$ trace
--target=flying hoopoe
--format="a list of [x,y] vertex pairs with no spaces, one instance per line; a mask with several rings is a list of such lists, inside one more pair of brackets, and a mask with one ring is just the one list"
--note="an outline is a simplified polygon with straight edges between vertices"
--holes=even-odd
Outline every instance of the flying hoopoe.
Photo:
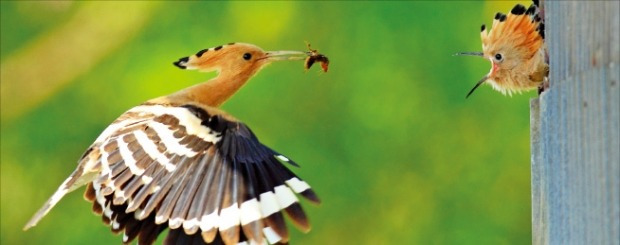
[[262,144],[247,126],[218,108],[262,68],[274,61],[305,59],[316,54],[310,52],[290,51],[265,51],[251,44],[232,43],[202,50],[193,55],[179,59],[174,65],[183,69],[196,69],[202,71],[217,71],[219,75],[208,81],[179,91],[170,95],[153,99],[129,110],[108,126],[82,156],[76,169],[26,225],[25,230],[36,225],[64,195],[86,184],[84,198],[93,203],[93,209],[115,233],[123,232],[123,243],[128,243],[137,238],[140,244],[152,244],[163,230],[170,228],[164,244],[235,244],[243,242],[252,244],[287,243],[289,236],[281,210],[285,211],[299,229],[305,232],[309,231],[310,226],[295,194],[299,194],[314,203],[320,202],[309,185],[284,166],[282,162],[297,166],[292,160]]
[[487,82],[496,90],[504,94],[513,95],[511,94],[538,88],[540,93],[547,86],[545,81],[549,72],[548,62],[546,60],[546,48],[544,40],[544,27],[538,6],[538,1],[536,0],[527,10],[524,5],[517,4],[508,15],[498,12],[495,16],[491,29],[487,32],[485,24],[481,26],[481,36],[483,52],[467,52],[457,53],[457,55],[468,55],[479,56],[490,60],[492,65],[490,72],[481,79],[470,91],[466,97],[470,96],[482,83]]

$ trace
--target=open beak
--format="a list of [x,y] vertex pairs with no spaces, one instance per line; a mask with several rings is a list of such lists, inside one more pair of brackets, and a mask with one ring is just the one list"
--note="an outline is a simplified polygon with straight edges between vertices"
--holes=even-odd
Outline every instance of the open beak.
[[[467,99],[481,84],[482,84],[488,79],[490,75],[494,73],[497,69],[498,68],[492,60],[491,59],[492,66],[491,73],[490,71],[489,75],[486,75],[476,83],[476,84],[469,92],[466,96]],[[481,52],[460,52],[453,55],[456,56],[478,56],[484,58],[484,54]]]
[[488,79],[488,75],[485,75],[482,79],[477,82],[476,84],[470,91],[466,96],[467,99],[478,87]]
[[309,52],[295,51],[268,51],[265,56],[264,59],[268,59],[270,61],[275,61],[294,60],[303,60],[307,58],[310,54]]

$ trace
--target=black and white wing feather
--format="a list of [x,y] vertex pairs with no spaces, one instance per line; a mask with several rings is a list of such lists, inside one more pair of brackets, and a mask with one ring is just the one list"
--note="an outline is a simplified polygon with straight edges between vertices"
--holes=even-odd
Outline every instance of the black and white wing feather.
[[93,209],[114,232],[123,232],[123,242],[128,243],[137,238],[140,244],[152,244],[160,233],[167,228],[171,229],[165,240],[165,244],[235,244],[246,241],[250,243],[286,243],[289,236],[281,210],[285,211],[297,227],[304,231],[309,231],[309,224],[295,194],[299,194],[317,204],[319,200],[308,184],[299,178],[280,162],[285,162],[298,166],[293,161],[260,143],[248,127],[214,108],[207,108],[196,105],[172,105],[144,104],[128,111],[106,129],[84,155],[77,170],[59,189],[63,194],[76,188],[75,183],[88,183],[85,198],[93,203]]

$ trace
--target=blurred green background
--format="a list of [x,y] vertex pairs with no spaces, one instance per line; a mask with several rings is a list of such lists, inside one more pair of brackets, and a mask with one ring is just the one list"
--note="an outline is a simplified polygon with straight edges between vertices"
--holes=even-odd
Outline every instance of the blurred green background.
[[249,125],[264,143],[296,160],[303,168],[293,170],[312,185],[324,202],[319,207],[303,203],[314,228],[308,235],[291,228],[295,244],[530,244],[529,100],[535,93],[505,97],[485,85],[466,101],[465,94],[490,68],[488,61],[477,58],[451,56],[457,51],[480,51],[479,26],[483,23],[490,24],[495,11],[508,12],[516,2],[475,2],[455,1],[401,2],[87,2],[11,2],[1,1],[1,120],[1,244],[119,244],[122,237],[112,235],[82,198],[83,188],[66,196],[39,225],[24,233],[20,228],[75,168],[77,159],[107,125],[124,111],[148,99],[167,94],[210,78],[215,75],[177,69],[171,62],[203,49],[231,42],[249,42],[268,50],[305,50],[305,40],[331,59],[330,72],[322,74],[317,66],[305,73],[302,62],[281,62],[264,69],[222,107]]

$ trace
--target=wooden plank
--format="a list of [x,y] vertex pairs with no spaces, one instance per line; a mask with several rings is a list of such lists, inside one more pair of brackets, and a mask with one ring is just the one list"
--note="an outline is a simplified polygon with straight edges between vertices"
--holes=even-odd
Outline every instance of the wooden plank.
[[532,234],[533,244],[547,244],[548,238],[548,229],[546,221],[548,220],[547,213],[547,202],[545,194],[544,171],[541,157],[540,136],[540,117],[539,102],[538,98],[535,98],[530,101],[530,107],[531,115],[530,120],[531,128],[530,132],[531,142],[531,178],[532,212]]
[[534,244],[620,244],[620,63],[620,1],[545,1],[546,36],[550,59],[550,88],[538,98],[531,100],[532,194],[532,240]]

